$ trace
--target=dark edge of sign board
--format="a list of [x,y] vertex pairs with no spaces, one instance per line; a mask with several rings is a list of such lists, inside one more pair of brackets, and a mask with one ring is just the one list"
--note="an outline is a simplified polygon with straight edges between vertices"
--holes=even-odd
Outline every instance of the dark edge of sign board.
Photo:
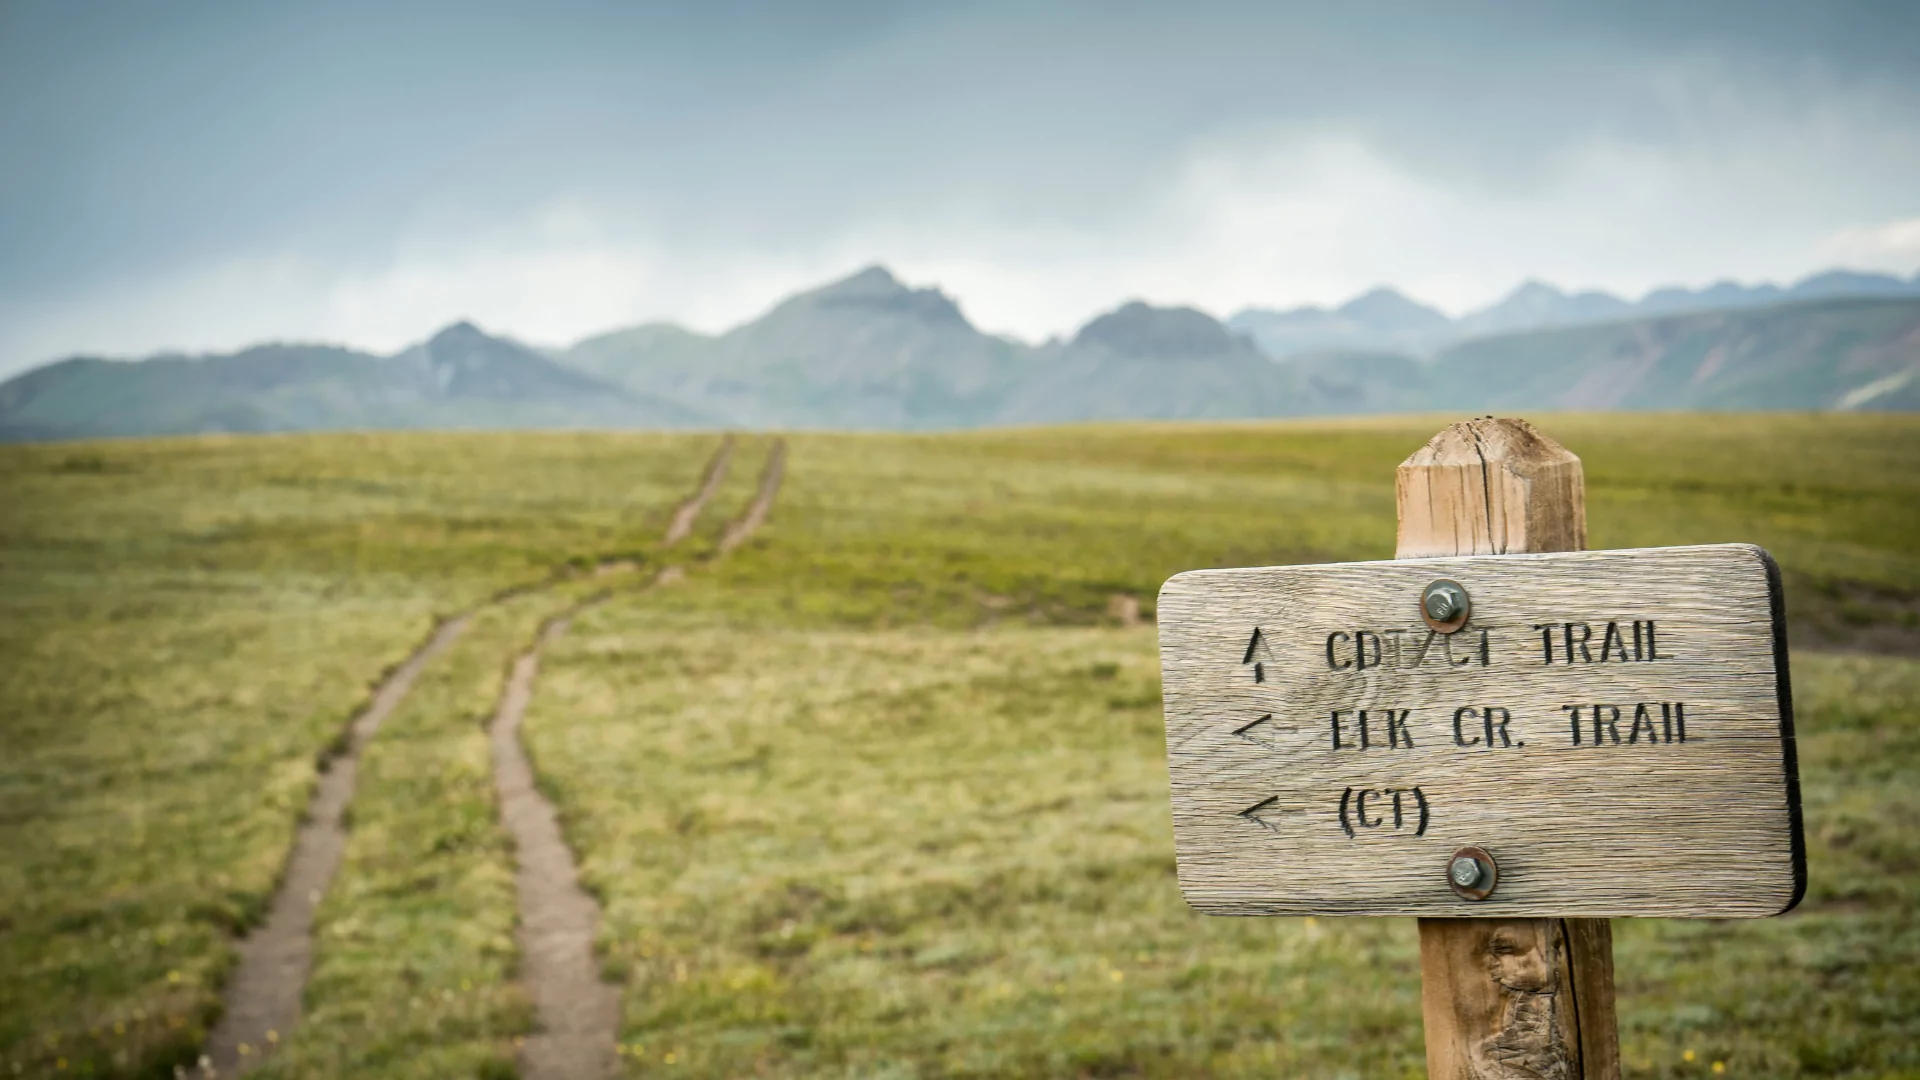
[[1808,885],[1802,806],[1797,759],[1797,745],[1790,675],[1783,579],[1777,562],[1766,549],[1753,545],[1751,549],[1758,555],[1766,571],[1772,629],[1782,741],[1783,769],[1789,816],[1789,837],[1794,880],[1793,892],[1787,902],[1776,914],[1784,914],[1794,909],[1804,898]]

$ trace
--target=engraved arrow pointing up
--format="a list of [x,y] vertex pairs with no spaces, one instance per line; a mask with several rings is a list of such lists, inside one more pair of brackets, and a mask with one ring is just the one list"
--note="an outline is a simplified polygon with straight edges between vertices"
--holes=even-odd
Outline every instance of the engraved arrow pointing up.
[[1242,665],[1252,665],[1253,682],[1264,683],[1266,679],[1266,665],[1275,661],[1270,647],[1265,642],[1262,630],[1256,627],[1253,631],[1245,650]]

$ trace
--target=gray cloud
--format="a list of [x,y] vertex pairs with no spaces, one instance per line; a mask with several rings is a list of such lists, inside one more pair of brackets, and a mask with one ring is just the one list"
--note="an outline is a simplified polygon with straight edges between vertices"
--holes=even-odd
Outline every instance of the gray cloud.
[[1463,305],[1535,272],[1628,289],[1699,276],[1796,274],[1847,251],[1841,237],[1920,219],[1920,7],[1909,5],[1343,5],[1335,12],[1261,4],[651,5],[38,4],[0,8],[0,371],[71,349],[217,346],[271,330],[384,344],[465,313],[529,335],[572,335],[651,315],[726,322],[813,276],[881,257],[950,285],[986,323],[1039,334],[1135,293],[1209,304],[1284,303],[1393,280]]

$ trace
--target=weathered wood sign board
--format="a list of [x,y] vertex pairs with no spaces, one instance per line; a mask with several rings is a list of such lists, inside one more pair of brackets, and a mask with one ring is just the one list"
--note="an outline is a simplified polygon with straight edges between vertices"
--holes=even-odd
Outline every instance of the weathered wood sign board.
[[[1159,620],[1174,826],[1181,888],[1194,908],[1213,914],[1739,917],[1777,915],[1799,901],[1805,877],[1778,569],[1759,547],[1725,545],[1196,571],[1170,578],[1159,595]],[[1478,901],[1457,893],[1448,879],[1450,860],[1464,847],[1483,848],[1497,863],[1497,885]],[[1463,625],[1449,634],[1429,629],[1422,592],[1439,578],[1458,583],[1471,605]]]

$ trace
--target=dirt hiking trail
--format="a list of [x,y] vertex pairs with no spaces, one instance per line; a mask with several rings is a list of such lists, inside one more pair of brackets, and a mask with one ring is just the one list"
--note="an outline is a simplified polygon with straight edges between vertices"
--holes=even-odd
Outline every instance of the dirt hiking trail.
[[701,512],[716,492],[726,475],[735,444],[733,435],[727,434],[707,465],[700,485],[693,496],[679,506],[663,538],[663,546],[672,546],[690,534]]
[[776,439],[770,448],[755,497],[745,514],[727,527],[719,544],[718,554],[726,554],[745,542],[766,520],[782,483],[785,469],[786,441]]
[[331,760],[318,783],[266,921],[239,941],[239,964],[225,987],[223,1016],[209,1036],[201,1072],[230,1077],[260,1060],[300,1019],[303,991],[312,965],[314,913],[340,863],[348,836],[341,823],[355,788],[359,755],[389,715],[397,708],[425,666],[453,643],[469,623],[469,614],[449,619],[380,684],[368,706],[350,723],[345,750]]
[[[536,1005],[537,1029],[522,1044],[519,1063],[524,1080],[595,1080],[612,1073],[621,1020],[621,988],[603,980],[594,944],[601,916],[597,901],[579,885],[577,863],[560,827],[556,810],[539,788],[521,736],[525,713],[532,699],[541,649],[566,632],[575,616],[609,598],[603,593],[545,624],[532,647],[516,659],[490,730],[502,819],[515,844],[522,980]],[[784,474],[785,443],[777,440],[771,447],[754,500],[740,518],[728,526],[720,546],[722,554],[748,539],[766,520]],[[718,452],[699,493],[689,504],[696,514],[710,496],[731,452],[731,440]],[[681,567],[668,565],[655,580],[656,585],[670,584],[685,575]],[[688,533],[694,522],[676,517],[671,537]]]
[[[529,1079],[604,1077],[612,1067],[620,1017],[619,989],[602,981],[592,947],[599,920],[598,904],[578,886],[578,871],[551,804],[538,790],[519,734],[537,675],[540,648],[567,630],[573,617],[610,597],[604,593],[576,605],[543,626],[533,645],[515,660],[489,729],[503,822],[516,843],[523,979],[534,999],[540,1024],[522,1050],[522,1070]],[[354,793],[359,755],[410,690],[422,670],[460,637],[475,611],[449,619],[380,683],[371,700],[348,727],[346,745],[322,773],[265,921],[238,942],[239,962],[224,991],[222,1018],[210,1033],[198,1071],[202,1077],[233,1077],[262,1061],[298,1025],[313,958],[313,917],[343,857],[348,835],[342,823]],[[697,490],[676,509],[662,546],[685,540],[724,480],[735,448],[735,437],[726,435],[707,463]],[[767,518],[784,472],[785,442],[773,441],[755,498],[742,517],[726,526],[715,558],[744,542]],[[685,576],[682,566],[663,568],[652,583],[665,586]],[[492,604],[545,587],[539,584],[510,588],[487,601]],[[596,573],[639,568],[637,562],[622,560],[598,567]]]
[[540,646],[566,632],[571,615],[547,623],[534,646],[516,659],[490,730],[496,782],[503,820],[514,841],[517,860],[515,880],[520,916],[518,930],[522,979],[531,993],[540,1022],[536,1033],[526,1039],[521,1052],[522,1075],[528,1080],[566,1080],[604,1076],[612,1067],[620,1017],[619,989],[601,980],[593,945],[599,919],[598,905],[578,884],[577,866],[562,834],[554,807],[539,791],[519,734],[538,671]]

